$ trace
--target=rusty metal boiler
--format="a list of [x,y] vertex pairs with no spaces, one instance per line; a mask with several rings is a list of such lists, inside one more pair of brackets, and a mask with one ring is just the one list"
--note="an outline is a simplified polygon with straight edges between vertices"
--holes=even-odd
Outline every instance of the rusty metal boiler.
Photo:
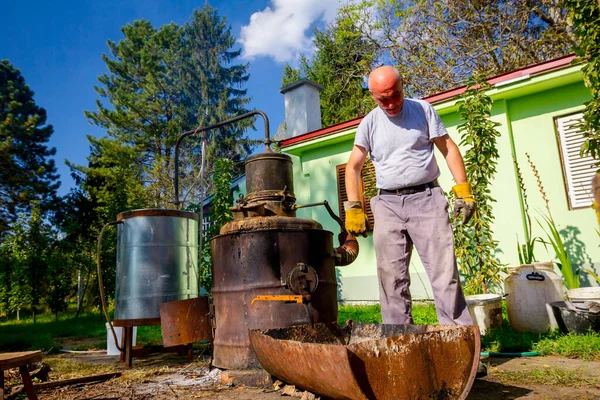
[[[213,281],[212,291],[216,323],[213,365],[220,368],[238,370],[261,368],[249,341],[248,330],[286,327],[299,324],[337,321],[337,290],[335,266],[348,264],[355,259],[358,251],[358,243],[352,236],[342,235],[344,245],[334,249],[332,232],[324,230],[321,224],[311,219],[297,218],[295,200],[291,157],[285,154],[274,153],[267,147],[265,152],[248,157],[245,163],[247,196],[239,201],[233,209],[234,220],[223,227],[218,235],[212,239]],[[306,206],[324,205],[333,213],[325,202]]]
[[[337,289],[335,267],[350,264],[358,255],[358,241],[346,233],[342,222],[325,202],[296,206],[291,156],[271,151],[268,118],[264,112],[256,110],[215,124],[183,133],[177,140],[175,148],[175,203],[179,208],[179,147],[184,138],[259,115],[264,119],[265,152],[249,156],[245,162],[247,196],[239,200],[233,210],[234,220],[222,227],[220,234],[211,239],[213,316],[215,325],[213,365],[228,370],[262,369],[250,345],[248,330],[276,328],[308,323],[337,321]],[[341,246],[333,248],[333,234],[323,229],[321,224],[311,219],[296,218],[296,209],[323,205],[342,228],[338,237]]]

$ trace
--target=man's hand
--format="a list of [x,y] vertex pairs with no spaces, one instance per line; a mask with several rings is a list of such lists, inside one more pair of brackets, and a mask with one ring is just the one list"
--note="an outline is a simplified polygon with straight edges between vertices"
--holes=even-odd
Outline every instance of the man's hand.
[[469,183],[456,184],[458,185],[453,186],[452,190],[455,196],[455,200],[453,213],[455,218],[462,213],[463,217],[462,220],[462,224],[465,224],[469,221],[476,209],[476,203],[473,197],[471,192],[471,188]]
[[367,237],[366,229],[367,221],[367,217],[365,213],[362,208],[362,203],[359,201],[344,201],[344,208],[346,216],[345,221],[345,227],[348,233],[355,237],[362,235],[363,237]]

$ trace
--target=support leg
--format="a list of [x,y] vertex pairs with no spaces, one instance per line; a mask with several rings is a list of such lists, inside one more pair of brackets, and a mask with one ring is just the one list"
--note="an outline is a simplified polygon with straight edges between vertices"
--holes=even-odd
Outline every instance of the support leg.
[[190,363],[192,361],[193,357],[192,349],[192,345],[191,343],[187,345],[187,359]]
[[37,400],[37,398],[29,372],[27,366],[20,366],[19,368],[20,372],[23,382],[25,391],[29,400]]
[[125,362],[125,358],[126,340],[126,335],[125,328],[121,328],[121,349],[123,349],[120,354],[120,362]]
[[125,343],[126,341],[125,350],[125,360],[126,366],[127,368],[131,368],[132,364],[132,351],[133,331],[133,327],[128,326],[123,328],[125,332],[125,338],[126,336]]

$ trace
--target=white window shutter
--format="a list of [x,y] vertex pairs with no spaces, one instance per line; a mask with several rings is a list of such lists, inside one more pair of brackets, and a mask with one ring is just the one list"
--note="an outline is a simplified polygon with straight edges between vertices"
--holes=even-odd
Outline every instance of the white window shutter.
[[577,126],[582,122],[583,116],[582,112],[562,117],[556,118],[556,124],[560,142],[562,158],[568,193],[570,208],[579,208],[592,205],[592,193],[591,182],[596,170],[594,167],[595,160],[590,156],[580,157],[580,151],[581,145],[585,140],[581,131]]

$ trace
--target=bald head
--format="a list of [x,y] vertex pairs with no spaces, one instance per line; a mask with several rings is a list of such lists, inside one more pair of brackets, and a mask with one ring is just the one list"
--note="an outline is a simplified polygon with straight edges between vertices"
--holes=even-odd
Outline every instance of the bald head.
[[393,66],[383,66],[373,70],[370,74],[368,80],[369,91],[380,108],[389,116],[394,116],[398,114],[402,108],[404,101],[402,84],[402,80],[398,71]]
[[401,78],[399,72],[394,67],[390,66],[383,66],[373,70],[369,75],[368,81],[369,91],[385,89],[396,86],[401,82]]

